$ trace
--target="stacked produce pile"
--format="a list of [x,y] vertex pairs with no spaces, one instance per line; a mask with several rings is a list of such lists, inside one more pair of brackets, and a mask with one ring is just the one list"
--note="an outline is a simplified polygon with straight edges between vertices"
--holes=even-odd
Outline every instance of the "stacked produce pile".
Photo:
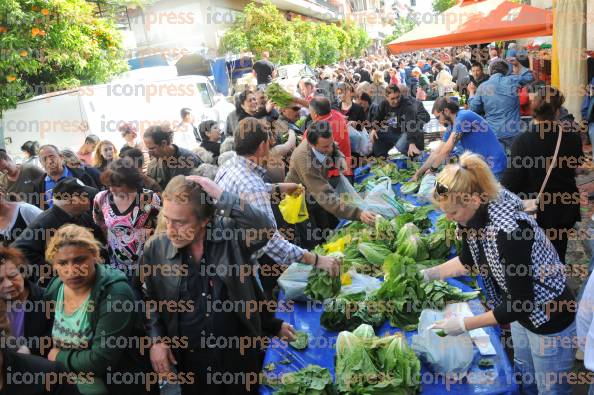
[[[444,262],[461,247],[455,235],[456,225],[441,215],[434,226],[429,218],[434,206],[416,206],[399,198],[397,204],[401,205],[403,214],[389,220],[378,215],[374,227],[355,221],[338,231],[322,245],[316,247],[315,252],[322,255],[332,255],[341,258],[341,277],[332,277],[322,270],[314,269],[310,272],[305,293],[310,299],[324,301],[324,311],[320,318],[321,325],[328,330],[341,331],[336,341],[336,376],[334,385],[326,369],[311,365],[297,372],[283,376],[296,382],[274,386],[278,394],[411,394],[419,391],[420,361],[408,345],[402,332],[382,338],[376,337],[374,329],[383,325],[387,319],[390,325],[405,331],[416,330],[421,311],[427,308],[441,310],[447,303],[467,301],[478,297],[479,291],[465,292],[442,281],[424,281],[419,270]],[[371,168],[373,174],[355,189],[364,190],[367,184],[383,177],[390,177],[393,183],[403,183],[414,174],[415,169],[398,170],[393,163],[377,161]],[[384,279],[381,286],[373,291],[340,294],[341,286],[352,271]],[[411,183],[400,186],[407,193],[415,193],[419,184]]]

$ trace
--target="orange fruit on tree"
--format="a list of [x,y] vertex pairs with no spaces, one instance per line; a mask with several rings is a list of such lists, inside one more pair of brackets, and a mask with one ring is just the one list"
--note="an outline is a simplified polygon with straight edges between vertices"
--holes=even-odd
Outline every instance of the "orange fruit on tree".
[[39,10],[39,7],[34,5],[33,7],[32,5],[32,10],[35,11]]
[[46,35],[46,32],[45,31],[40,29],[39,34],[39,35],[44,36]]
[[20,52],[20,56],[22,57],[26,57],[28,54],[29,53],[25,50],[24,50]]
[[0,26],[0,33],[8,32],[7,31],[7,27],[5,26]]
[[39,33],[40,35],[40,29],[35,27],[31,29],[31,33],[32,37],[34,37],[38,35]]
[[8,82],[12,82],[16,80],[16,77],[12,75],[8,76],[7,75],[7,80]]
[[41,11],[41,15],[42,13],[45,17],[46,16],[49,14],[49,10],[47,9],[42,9]]

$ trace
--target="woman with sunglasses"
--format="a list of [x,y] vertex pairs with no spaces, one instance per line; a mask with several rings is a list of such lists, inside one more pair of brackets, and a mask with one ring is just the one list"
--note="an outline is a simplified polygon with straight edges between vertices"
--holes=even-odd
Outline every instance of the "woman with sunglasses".
[[467,274],[471,272],[479,274],[483,280],[489,311],[479,315],[465,318],[453,316],[435,324],[435,329],[442,329],[449,335],[455,336],[474,329],[496,325],[511,324],[516,370],[521,373],[523,393],[537,394],[572,394],[572,388],[567,379],[567,375],[572,369],[575,352],[575,298],[566,281],[565,268],[553,246],[533,217],[524,212],[522,202],[519,198],[499,185],[486,162],[478,154],[466,153],[461,156],[458,164],[448,165],[437,177],[434,193],[434,201],[449,219],[457,223],[462,246],[458,256],[441,265],[423,270],[422,274],[426,280],[443,279]]

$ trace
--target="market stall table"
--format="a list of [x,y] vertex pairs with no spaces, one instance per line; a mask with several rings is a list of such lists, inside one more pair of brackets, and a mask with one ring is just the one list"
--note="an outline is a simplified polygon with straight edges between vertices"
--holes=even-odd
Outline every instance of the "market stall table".
[[[267,350],[264,363],[264,374],[273,379],[279,379],[284,374],[294,372],[312,364],[327,368],[334,378],[335,346],[338,332],[327,331],[320,324],[320,318],[323,311],[323,303],[314,301],[304,302],[286,301],[282,291],[279,296],[279,308],[275,316],[292,325],[295,329],[309,333],[309,346],[304,350],[296,350],[277,338],[273,340]],[[421,370],[421,394],[480,394],[489,395],[518,393],[518,387],[514,380],[513,368],[501,342],[499,329],[494,327],[484,328],[497,355],[487,357],[483,357],[475,345],[472,365],[466,377],[460,381],[446,381],[444,377],[434,375],[424,363]],[[375,331],[378,337],[400,332],[398,328],[391,327],[387,321]],[[468,302],[473,315],[481,314],[486,310],[477,298]],[[447,282],[465,291],[474,290],[459,279],[448,279]],[[370,175],[363,169],[357,169],[355,179],[360,182]],[[274,389],[263,385],[260,389],[260,395],[274,394]],[[485,358],[492,362],[493,366],[489,368],[479,367],[479,361]],[[413,195],[402,197],[416,205],[422,205]],[[409,345],[416,331],[405,332]],[[439,213],[435,211],[428,215],[434,224]],[[404,161],[395,161],[399,168],[405,167]],[[397,184],[393,186],[396,194],[401,195]]]

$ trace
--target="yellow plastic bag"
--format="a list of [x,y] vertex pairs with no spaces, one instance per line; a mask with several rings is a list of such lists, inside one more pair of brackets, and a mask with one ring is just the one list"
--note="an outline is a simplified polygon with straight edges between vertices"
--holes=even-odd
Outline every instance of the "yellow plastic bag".
[[295,196],[288,194],[283,198],[279,205],[279,209],[282,215],[284,220],[289,224],[294,224],[303,222],[309,218],[305,200],[305,194],[303,192]]

